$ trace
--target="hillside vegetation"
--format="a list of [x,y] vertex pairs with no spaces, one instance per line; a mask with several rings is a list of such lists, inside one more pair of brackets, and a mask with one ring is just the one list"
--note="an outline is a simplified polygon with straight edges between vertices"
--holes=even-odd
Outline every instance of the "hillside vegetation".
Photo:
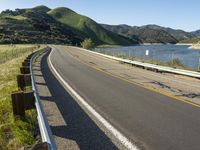
[[32,9],[17,9],[14,11],[7,10],[2,12],[0,15],[0,43],[5,43],[3,44],[12,43],[52,43],[57,44],[61,43],[72,44],[78,44],[83,40],[76,30],[66,25],[64,25],[58,22],[46,13],[46,11],[51,9],[48,9],[44,6],[39,6],[41,7],[36,7]]
[[112,44],[127,45],[131,45],[139,42],[137,42],[108,31],[102,27],[97,23],[91,19],[87,17],[78,14],[67,8],[57,8],[52,10],[45,6],[37,6],[37,7],[25,9],[16,9],[15,11],[7,10],[3,11],[0,15],[0,44],[2,43],[6,44],[9,43],[45,43],[62,44],[79,45],[86,38],[91,38],[95,44]]
[[121,25],[112,25],[100,24],[88,17],[77,13],[70,9],[69,8],[61,7],[53,9],[41,5],[33,8],[21,9],[16,9],[15,11],[7,10],[3,11],[0,15],[0,44],[21,43],[48,43],[57,44],[78,45],[86,39],[90,38],[95,45],[125,45],[125,46],[143,43],[173,43],[186,42],[194,39],[200,36],[200,32],[199,30],[192,32],[186,32],[182,30],[178,30],[170,28],[163,27],[156,25],[135,26]]
[[102,24],[103,27],[108,30],[113,32],[130,38],[137,39],[143,43],[179,43],[177,42],[188,40],[197,37],[197,34],[192,33],[183,31],[184,30],[177,30],[169,28],[163,27],[156,25],[147,25],[139,27],[135,26],[121,25],[110,25]]
[[196,44],[200,42],[200,37],[193,37],[195,38],[186,39],[179,42],[182,43],[187,43],[192,44],[190,43]]
[[100,25],[93,20],[85,16],[78,14],[75,12],[67,8],[61,7],[59,8],[57,8],[50,11],[47,13],[50,15],[58,21],[62,23],[70,26],[77,29],[84,35],[87,37],[90,37],[95,43],[100,44],[106,43],[107,44],[118,45],[116,44],[124,45],[128,45],[138,43],[135,39],[131,40],[129,39],[118,35],[105,29]]

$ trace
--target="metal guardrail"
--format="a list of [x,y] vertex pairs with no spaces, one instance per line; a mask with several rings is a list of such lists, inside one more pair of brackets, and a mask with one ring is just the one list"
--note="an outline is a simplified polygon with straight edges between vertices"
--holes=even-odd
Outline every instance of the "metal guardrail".
[[143,67],[149,69],[153,69],[161,72],[165,72],[177,74],[181,75],[188,76],[200,79],[200,73],[198,72],[186,70],[179,69],[168,67],[157,65],[146,63],[135,61],[134,61],[127,59],[120,58],[104,54],[88,50],[81,48],[79,48],[79,49],[95,54],[111,59],[119,61],[125,63],[137,66]]
[[38,92],[35,82],[35,78],[33,72],[33,62],[36,56],[44,52],[46,50],[42,50],[37,52],[31,57],[30,64],[30,70],[32,86],[32,89],[34,93],[35,101],[36,110],[38,115],[38,121],[41,135],[42,141],[43,142],[48,144],[48,149],[51,150],[56,150],[57,148],[55,142],[53,138],[52,133],[50,128],[46,117],[45,116],[44,110],[43,110],[39,95],[38,96]]

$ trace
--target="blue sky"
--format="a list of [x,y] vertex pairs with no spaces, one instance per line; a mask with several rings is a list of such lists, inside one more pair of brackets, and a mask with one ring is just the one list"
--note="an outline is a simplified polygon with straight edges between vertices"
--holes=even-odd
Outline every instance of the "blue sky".
[[7,9],[23,8],[32,7],[39,5],[45,5],[51,8],[62,6],[70,8],[79,13],[90,17],[96,21],[100,23],[113,24],[127,24],[132,26],[136,25],[139,26],[149,24],[157,24],[162,26],[171,27],[177,29],[183,29],[187,31],[191,31],[195,30],[200,29],[200,17],[199,19],[200,11],[200,0],[0,0],[0,11]]

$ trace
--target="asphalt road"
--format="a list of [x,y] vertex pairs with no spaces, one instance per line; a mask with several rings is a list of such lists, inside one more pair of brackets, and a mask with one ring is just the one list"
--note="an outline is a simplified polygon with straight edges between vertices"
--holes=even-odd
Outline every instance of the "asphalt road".
[[133,84],[111,76],[84,64],[65,50],[59,47],[53,51],[51,58],[52,63],[61,76],[99,113],[117,129],[128,138],[135,142],[140,146],[146,149],[157,150],[200,150],[200,108],[196,107],[174,99],[154,92]]

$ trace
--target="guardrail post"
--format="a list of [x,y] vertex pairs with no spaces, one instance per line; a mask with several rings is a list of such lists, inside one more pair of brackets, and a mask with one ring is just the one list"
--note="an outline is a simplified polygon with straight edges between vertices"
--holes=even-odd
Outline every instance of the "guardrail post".
[[20,90],[24,91],[26,86],[31,86],[31,75],[29,74],[19,74],[21,75],[17,75],[17,82],[19,89],[22,89]]
[[43,142],[45,143],[40,143],[35,145],[32,149],[33,150],[49,150],[49,146],[47,142]]
[[31,58],[27,57],[26,58],[24,61],[26,61],[30,62]]
[[30,67],[24,66],[19,68],[21,69],[20,70],[21,74],[30,74]]
[[24,102],[25,110],[35,109],[35,101],[34,92],[32,91],[28,91],[30,92],[26,92],[22,93],[24,94]]
[[17,91],[19,92],[15,92],[11,94],[12,100],[13,112],[14,116],[19,116],[24,117],[25,115],[25,111],[24,100],[23,96],[24,97],[23,95],[23,91]]
[[13,92],[11,95],[12,100],[13,112],[14,116],[18,116],[23,117],[25,116],[25,111],[27,110],[34,109],[35,107],[35,101],[34,92],[32,91],[27,92],[19,91],[17,92]]
[[26,59],[31,59],[32,55],[31,54],[27,56]]
[[23,63],[22,61],[22,66],[27,67],[25,66],[29,67],[30,65],[30,61],[24,61]]
[[31,57],[32,57],[34,53],[33,53],[29,55],[25,58],[27,59],[31,59]]

